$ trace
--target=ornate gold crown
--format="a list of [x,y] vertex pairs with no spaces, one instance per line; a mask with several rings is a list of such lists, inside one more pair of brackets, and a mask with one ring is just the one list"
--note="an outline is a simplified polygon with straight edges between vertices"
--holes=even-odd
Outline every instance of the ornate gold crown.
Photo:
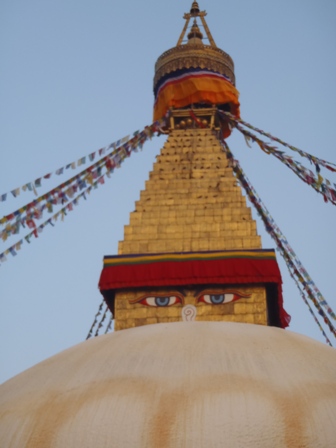
[[[192,68],[206,69],[225,75],[235,86],[234,63],[230,56],[225,52],[217,47],[205,20],[206,11],[200,11],[198,3],[194,0],[190,12],[183,15],[186,22],[176,46],[163,53],[158,59],[155,65],[154,91],[162,78],[166,75],[177,70]],[[209,45],[203,44],[203,36],[197,23],[197,18],[199,18],[209,41]],[[194,22],[187,36],[188,40],[184,45],[183,43],[190,21],[193,17]]]

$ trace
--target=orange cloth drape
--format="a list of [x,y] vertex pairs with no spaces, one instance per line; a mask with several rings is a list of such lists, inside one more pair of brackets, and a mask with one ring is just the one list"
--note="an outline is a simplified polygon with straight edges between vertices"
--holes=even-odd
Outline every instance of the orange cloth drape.
[[182,108],[192,104],[200,103],[219,104],[229,103],[231,107],[231,113],[239,118],[239,92],[230,82],[211,74],[199,74],[195,73],[181,79],[177,78],[167,82],[160,89],[157,96],[154,107],[154,121],[163,117],[171,107],[178,108]]

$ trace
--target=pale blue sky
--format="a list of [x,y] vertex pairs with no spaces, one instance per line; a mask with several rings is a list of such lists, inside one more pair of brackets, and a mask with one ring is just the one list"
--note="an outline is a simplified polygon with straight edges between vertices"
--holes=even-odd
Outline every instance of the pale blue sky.
[[[171,2],[155,0],[119,2],[112,0],[29,0],[0,0],[0,52],[1,56],[0,111],[0,194],[54,170],[151,123],[153,102],[152,85],[155,61],[162,52],[175,45],[184,24],[182,17],[190,8],[191,0]],[[155,138],[141,153],[135,154],[102,186],[53,228],[49,227],[29,245],[25,243],[16,258],[11,257],[0,267],[1,381],[62,350],[84,340],[101,299],[97,287],[103,255],[117,253],[117,243],[123,236],[123,230],[164,139]],[[319,157],[336,162],[334,132],[336,93],[335,80],[336,4],[334,0],[236,0],[200,0],[200,7],[208,12],[207,20],[217,45],[229,53],[235,61],[237,86],[241,94],[241,118]],[[249,148],[236,132],[228,142],[259,194],[318,286],[335,310],[336,304],[334,281],[336,247],[335,230],[335,207],[324,203],[321,197],[276,160],[264,154],[257,147]],[[284,282],[285,307],[293,317],[290,329],[324,341],[278,255]],[[0,205],[1,216],[32,200],[34,195],[27,193]],[[258,227],[265,248],[274,248],[259,219]],[[43,193],[67,178],[54,176],[39,192]],[[0,253],[26,234],[22,232],[5,243],[0,242]],[[335,176],[328,172],[329,179],[336,182]]]

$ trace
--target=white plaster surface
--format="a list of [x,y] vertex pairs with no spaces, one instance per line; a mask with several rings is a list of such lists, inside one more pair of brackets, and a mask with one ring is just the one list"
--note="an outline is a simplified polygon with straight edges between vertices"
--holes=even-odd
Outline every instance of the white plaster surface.
[[0,386],[0,448],[70,448],[74,447],[89,448],[143,448],[277,448],[289,447],[334,448],[336,444],[336,351],[316,341],[294,333],[274,328],[254,325],[222,322],[180,322],[145,326],[113,333],[87,341],[50,358],[17,376]]

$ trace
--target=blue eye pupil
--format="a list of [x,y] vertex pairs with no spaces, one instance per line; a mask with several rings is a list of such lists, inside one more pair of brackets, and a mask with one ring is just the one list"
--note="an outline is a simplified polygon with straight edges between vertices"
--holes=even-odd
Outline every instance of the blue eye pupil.
[[155,304],[159,307],[161,307],[168,306],[170,301],[170,297],[156,297],[155,300]]
[[220,295],[210,295],[210,299],[213,304],[220,304],[224,302],[224,295],[222,294],[218,294]]

